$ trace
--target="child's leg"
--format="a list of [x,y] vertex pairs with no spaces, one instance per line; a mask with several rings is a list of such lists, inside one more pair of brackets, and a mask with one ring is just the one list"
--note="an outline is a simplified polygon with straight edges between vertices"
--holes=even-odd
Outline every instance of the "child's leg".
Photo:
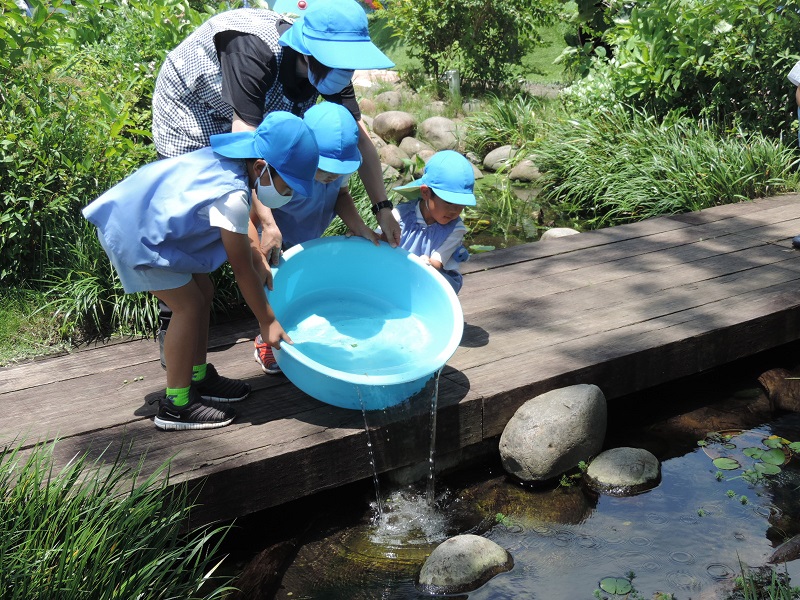
[[194,365],[201,365],[206,363],[210,321],[210,316],[214,293],[214,286],[208,274],[193,274],[193,280],[202,296],[203,307],[201,319],[197,324],[198,330],[198,338],[194,353]]
[[[164,340],[164,351],[166,362],[167,388],[184,388],[191,384],[193,365],[205,363],[205,355],[207,342],[210,304],[206,299],[206,291],[203,284],[199,284],[194,277],[190,282],[178,288],[151,292],[172,309],[172,318]],[[202,351],[198,350],[202,343]]]

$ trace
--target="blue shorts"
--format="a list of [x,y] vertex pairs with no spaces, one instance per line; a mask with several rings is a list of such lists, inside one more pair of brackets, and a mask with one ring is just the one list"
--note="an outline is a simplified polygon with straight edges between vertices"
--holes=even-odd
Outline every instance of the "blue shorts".
[[116,272],[126,293],[131,293],[175,289],[187,284],[192,280],[192,274],[175,272],[157,268],[147,267],[132,268],[119,262],[116,256],[108,250],[102,236],[98,229],[98,237]]

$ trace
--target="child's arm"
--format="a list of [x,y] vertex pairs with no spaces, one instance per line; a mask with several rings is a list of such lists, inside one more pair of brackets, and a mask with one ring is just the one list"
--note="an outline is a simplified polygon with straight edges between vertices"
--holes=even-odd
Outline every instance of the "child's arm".
[[355,206],[355,204],[347,186],[340,188],[335,207],[335,212],[353,234],[367,239],[377,246],[379,243],[379,236],[366,225]]
[[270,266],[266,256],[261,251],[259,234],[255,223],[251,220],[248,227],[248,239],[250,244],[253,263],[260,280],[267,286],[269,290],[273,289],[272,275]]
[[228,260],[232,267],[237,284],[247,304],[252,311],[258,322],[262,338],[274,347],[279,348],[282,340],[291,344],[292,340],[284,330],[276,318],[272,309],[268,302],[264,288],[253,262],[249,239],[247,235],[232,232],[221,228],[220,231],[222,242],[227,254]]

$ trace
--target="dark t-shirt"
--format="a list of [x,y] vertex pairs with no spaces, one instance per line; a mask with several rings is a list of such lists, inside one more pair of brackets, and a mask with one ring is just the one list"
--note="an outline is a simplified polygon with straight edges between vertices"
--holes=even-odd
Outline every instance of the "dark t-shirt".
[[[257,36],[236,31],[224,31],[214,37],[222,72],[222,99],[233,107],[236,113],[247,123],[255,127],[263,121],[265,100],[268,91],[275,81],[278,68],[277,60],[267,44]],[[300,117],[300,104],[318,93],[308,79],[296,76],[295,67],[298,53],[290,47],[283,47],[283,59],[278,77],[283,85],[285,97],[296,104],[292,112]],[[338,94],[322,96],[327,100],[345,106],[358,122],[361,117],[352,82]],[[281,19],[276,25],[280,35],[291,25]]]

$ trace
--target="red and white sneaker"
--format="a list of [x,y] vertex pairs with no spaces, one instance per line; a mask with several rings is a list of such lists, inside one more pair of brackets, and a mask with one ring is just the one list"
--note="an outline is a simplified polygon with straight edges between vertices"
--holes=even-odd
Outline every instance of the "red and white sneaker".
[[282,372],[275,359],[272,348],[268,343],[264,343],[260,334],[255,338],[254,345],[255,347],[254,356],[256,360],[260,365],[264,373],[272,375],[279,374]]

